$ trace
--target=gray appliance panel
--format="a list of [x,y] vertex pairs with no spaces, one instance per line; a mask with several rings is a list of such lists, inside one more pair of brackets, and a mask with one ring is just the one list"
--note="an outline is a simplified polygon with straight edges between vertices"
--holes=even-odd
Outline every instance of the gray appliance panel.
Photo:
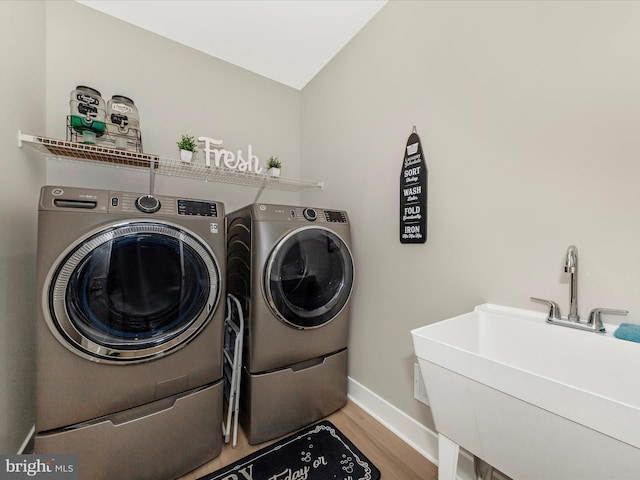
[[79,456],[78,478],[82,480],[110,480],[119,478],[136,479],[161,479],[178,478],[216,457],[221,452],[222,442],[220,428],[223,405],[223,381],[215,384],[106,417],[76,428],[36,435],[34,449],[36,454],[55,455],[61,452],[68,452]]
[[250,444],[258,444],[292,432],[323,418],[343,407],[347,401],[347,368],[348,358],[347,349],[316,360],[320,363],[298,370],[287,368],[261,374],[251,374],[245,367],[242,378],[243,392],[241,396],[240,421]]

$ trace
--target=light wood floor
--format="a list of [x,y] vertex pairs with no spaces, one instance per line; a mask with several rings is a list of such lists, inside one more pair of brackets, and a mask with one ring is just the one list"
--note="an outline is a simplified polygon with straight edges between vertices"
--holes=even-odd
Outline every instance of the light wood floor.
[[[371,416],[352,402],[348,402],[345,407],[327,418],[355,444],[381,472],[381,480],[437,480],[437,467],[430,462]],[[221,454],[209,463],[180,478],[179,480],[194,480],[231,463],[270,444],[266,443],[255,446],[249,445],[244,435],[239,427],[238,432],[238,444],[235,449],[229,444],[223,446]]]

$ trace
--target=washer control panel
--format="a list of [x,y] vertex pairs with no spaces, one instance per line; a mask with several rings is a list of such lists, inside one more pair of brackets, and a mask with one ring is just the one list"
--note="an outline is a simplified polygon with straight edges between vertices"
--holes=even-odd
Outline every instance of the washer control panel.
[[177,203],[178,207],[178,215],[191,215],[213,217],[217,217],[217,204],[213,202],[196,201],[192,200],[178,199]]
[[74,187],[45,186],[41,188],[40,210],[58,210],[77,211],[82,210],[102,213],[135,215],[139,216],[141,212],[150,215],[174,216],[179,215],[220,219],[224,218],[224,204],[220,202],[190,199],[178,197],[147,195],[139,193],[80,188]]
[[325,218],[327,222],[336,223],[347,223],[347,221],[346,212],[342,211],[341,211],[324,210]]

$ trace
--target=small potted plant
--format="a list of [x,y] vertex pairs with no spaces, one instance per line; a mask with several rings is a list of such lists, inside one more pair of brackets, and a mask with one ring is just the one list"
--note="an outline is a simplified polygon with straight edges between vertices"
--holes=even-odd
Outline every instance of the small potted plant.
[[176,142],[179,149],[180,149],[181,161],[186,162],[191,162],[193,154],[197,152],[197,145],[196,141],[194,137],[189,135],[183,134],[180,141]]
[[279,177],[280,175],[280,170],[282,165],[278,158],[279,157],[270,156],[267,162],[267,167],[273,177]]

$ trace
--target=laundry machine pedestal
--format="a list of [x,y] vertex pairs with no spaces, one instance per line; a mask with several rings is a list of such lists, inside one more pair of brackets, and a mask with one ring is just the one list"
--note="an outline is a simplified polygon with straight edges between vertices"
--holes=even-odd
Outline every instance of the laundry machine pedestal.
[[189,391],[134,408],[62,429],[37,434],[35,438],[35,452],[39,454],[74,454],[78,456],[79,480],[110,480],[118,478],[141,480],[173,479],[185,474],[219,455],[222,444],[221,428],[223,403],[223,380],[214,384]]
[[258,444],[292,432],[323,418],[344,406],[347,401],[347,348],[335,353],[303,362],[293,366],[264,373],[252,374],[245,367],[243,371],[240,416],[240,422],[250,444]]

